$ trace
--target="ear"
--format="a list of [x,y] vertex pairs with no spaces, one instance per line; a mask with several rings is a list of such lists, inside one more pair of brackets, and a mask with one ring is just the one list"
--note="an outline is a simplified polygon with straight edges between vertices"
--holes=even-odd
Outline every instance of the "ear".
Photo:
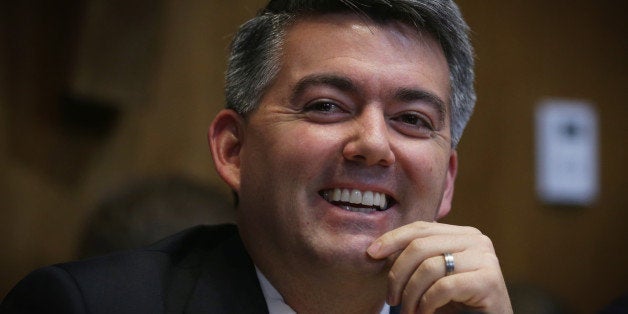
[[437,214],[436,221],[446,216],[450,211],[453,198],[454,190],[454,185],[457,172],[458,165],[457,158],[457,152],[453,149],[449,159],[448,171],[447,171],[445,183],[445,187],[442,201]]
[[244,127],[244,120],[239,114],[232,110],[228,109],[224,109],[218,113],[209,128],[208,133],[208,140],[213,159],[214,165],[216,170],[221,177],[234,191],[239,192],[241,179],[240,174],[240,153],[243,141]]

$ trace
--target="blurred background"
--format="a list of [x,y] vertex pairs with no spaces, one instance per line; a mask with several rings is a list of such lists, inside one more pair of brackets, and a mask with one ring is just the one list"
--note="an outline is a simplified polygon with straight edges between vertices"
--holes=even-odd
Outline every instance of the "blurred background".
[[[253,15],[265,1],[255,0],[52,0],[0,1],[0,299],[21,278],[34,268],[83,256],[80,248],[104,200],[133,183],[149,178],[184,178],[228,201],[231,196],[214,171],[206,141],[206,130],[212,118],[224,104],[223,85],[227,46],[238,25]],[[459,147],[460,164],[452,213],[443,222],[476,226],[493,239],[507,282],[516,301],[544,302],[564,312],[595,313],[628,292],[628,190],[627,169],[628,103],[626,2],[609,0],[512,0],[458,0],[471,29],[477,57],[477,109]],[[596,112],[598,123],[599,190],[594,201],[583,205],[555,204],[541,201],[535,188],[535,109],[545,98],[587,101]],[[223,222],[233,219],[228,207],[210,208],[199,200],[208,215],[181,224]]]

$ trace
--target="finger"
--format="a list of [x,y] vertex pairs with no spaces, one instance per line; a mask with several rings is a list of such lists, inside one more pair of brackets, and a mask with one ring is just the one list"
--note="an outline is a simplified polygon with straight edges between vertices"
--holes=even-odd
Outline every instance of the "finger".
[[503,278],[499,270],[483,268],[477,271],[461,273],[457,275],[444,277],[438,280],[432,285],[427,290],[422,296],[418,304],[418,313],[433,313],[438,309],[452,302],[460,303],[470,308],[492,313],[509,313],[509,301],[505,300],[502,296],[507,296],[505,285],[503,285]]
[[[438,235],[413,240],[394,262],[389,272],[389,301],[398,301],[401,293],[415,271],[429,271],[439,276],[444,275],[444,261],[443,252],[455,253],[459,253],[481,241],[478,236]],[[476,263],[466,263],[466,266],[473,268]],[[469,256],[472,253],[463,253],[461,257]]]
[[480,231],[472,227],[450,225],[433,222],[418,221],[411,224],[406,225],[388,232],[381,236],[372,243],[366,251],[373,259],[381,259],[386,257],[393,253],[404,249],[409,243],[415,239],[441,234],[453,234],[464,235],[481,234]]
[[[402,313],[415,313],[420,299],[426,290],[439,279],[444,276],[444,263],[442,258],[432,257],[422,262],[406,283],[400,288],[402,289],[396,288],[390,290],[396,290],[396,292],[392,292],[396,297],[394,305],[401,303],[402,305]],[[394,303],[388,303],[392,305]]]
[[[389,281],[389,304],[394,305],[401,303],[411,314],[415,310],[420,298],[427,290],[431,286],[438,280],[445,276],[445,263],[443,255],[431,257],[423,261],[405,283],[399,285],[403,280]],[[476,271],[487,264],[481,261],[483,253],[475,251],[464,251],[462,252],[453,254],[455,267],[453,272],[450,276],[461,273]],[[395,277],[392,269],[388,279]]]

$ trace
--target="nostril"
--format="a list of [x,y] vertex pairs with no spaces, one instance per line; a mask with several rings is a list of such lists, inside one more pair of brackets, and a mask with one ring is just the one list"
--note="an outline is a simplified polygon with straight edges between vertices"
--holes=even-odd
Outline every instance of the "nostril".
[[353,160],[364,161],[366,160],[366,157],[362,155],[354,155],[352,158]]
[[388,138],[386,138],[377,134],[361,134],[361,135],[345,143],[342,149],[342,154],[346,160],[363,163],[369,166],[377,165],[386,166],[392,165],[394,162],[394,155]]

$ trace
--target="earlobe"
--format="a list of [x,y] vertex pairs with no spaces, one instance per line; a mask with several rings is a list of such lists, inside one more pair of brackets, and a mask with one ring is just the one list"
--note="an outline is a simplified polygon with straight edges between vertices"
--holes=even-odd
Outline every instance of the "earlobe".
[[452,150],[449,161],[442,201],[438,210],[436,220],[438,220],[446,216],[450,211],[453,198],[454,190],[454,185],[457,172],[458,163],[457,160],[457,152],[454,150]]
[[228,109],[224,109],[218,113],[209,128],[208,133],[208,140],[212,155],[215,168],[218,173],[225,182],[237,193],[240,189],[240,150],[243,142],[244,120],[239,114],[232,110]]

